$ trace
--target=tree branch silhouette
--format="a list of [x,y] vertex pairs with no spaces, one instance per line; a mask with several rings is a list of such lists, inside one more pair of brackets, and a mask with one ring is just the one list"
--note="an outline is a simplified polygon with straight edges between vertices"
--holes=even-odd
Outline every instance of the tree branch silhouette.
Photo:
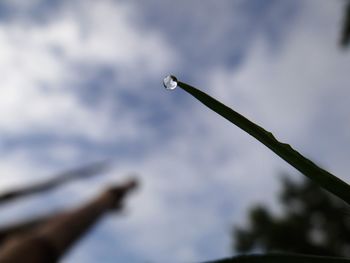
[[53,178],[46,181],[17,189],[11,190],[0,195],[0,204],[15,199],[42,192],[48,191],[54,188],[61,186],[61,185],[74,180],[81,179],[96,175],[108,169],[108,164],[105,160],[104,162],[98,162],[82,167],[65,172],[58,175]]

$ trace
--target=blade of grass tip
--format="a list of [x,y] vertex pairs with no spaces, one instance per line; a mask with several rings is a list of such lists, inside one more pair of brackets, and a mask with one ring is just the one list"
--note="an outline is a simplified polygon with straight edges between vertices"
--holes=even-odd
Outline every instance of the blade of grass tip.
[[350,261],[349,259],[332,257],[318,256],[305,255],[291,254],[266,254],[264,255],[245,255],[229,258],[217,260],[206,262],[207,263],[239,263],[282,263],[280,262],[287,263],[293,263],[297,262],[304,263],[326,263],[324,262],[333,263],[349,263]]
[[350,204],[350,186],[346,183],[327,171],[319,167],[292,148],[289,144],[279,142],[273,135],[272,133],[265,130],[261,127],[252,122],[243,116],[205,93],[183,82],[177,81],[177,85],[197,99],[205,105],[229,121],[245,131],[258,140],[295,168],[327,190]]

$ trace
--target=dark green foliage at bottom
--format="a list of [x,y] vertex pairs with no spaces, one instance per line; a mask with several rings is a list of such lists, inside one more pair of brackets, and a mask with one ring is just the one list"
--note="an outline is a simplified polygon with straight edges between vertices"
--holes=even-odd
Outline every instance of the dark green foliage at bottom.
[[236,227],[233,234],[235,240],[234,249],[235,251],[244,253],[258,250],[265,252],[278,251],[317,255],[334,256],[350,256],[350,211],[347,205],[343,201],[328,193],[309,180],[298,183],[292,181],[284,176],[283,181],[283,187],[279,199],[283,207],[284,214],[280,216],[275,216],[266,208],[260,205],[253,208],[249,214],[248,227]]
[[248,255],[238,256],[230,258],[206,262],[209,263],[265,263],[327,263],[325,262],[334,263],[349,263],[350,260],[341,258],[322,257],[316,256],[301,255],[291,254],[267,254],[263,255]]

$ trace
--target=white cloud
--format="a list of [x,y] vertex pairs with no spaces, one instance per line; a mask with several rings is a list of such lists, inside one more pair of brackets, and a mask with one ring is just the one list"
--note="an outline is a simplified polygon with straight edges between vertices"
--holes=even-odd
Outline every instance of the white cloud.
[[[338,19],[342,14],[339,5],[325,1],[319,6],[310,5],[310,1],[304,4],[303,13],[298,17],[298,21],[289,33],[284,36],[284,45],[273,52],[263,39],[258,39],[253,46],[243,66],[237,70],[233,71],[223,68],[218,68],[209,79],[212,93],[224,101],[271,131],[283,141],[290,142],[302,151],[316,145],[312,143],[315,121],[320,121],[320,115],[330,106],[324,104],[325,98],[342,103],[339,99],[349,93],[345,89],[347,81],[347,73],[350,63],[350,57],[339,49],[337,45],[337,38],[339,31]],[[345,104],[340,108],[344,111],[349,111]],[[325,118],[323,125],[327,125]],[[333,143],[340,143],[338,140]]]
[[[42,25],[34,24],[24,24],[20,22],[4,23],[0,24],[0,44],[1,48],[0,75],[2,82],[0,101],[0,133],[24,134],[36,131],[41,131],[66,135],[76,135],[94,140],[104,140],[116,123],[112,119],[111,105],[107,103],[97,108],[82,104],[72,85],[84,80],[80,70],[71,66],[75,63],[89,63],[97,66],[107,64],[115,68],[118,75],[120,85],[127,83],[139,83],[144,76],[158,74],[170,61],[174,61],[174,55],[171,50],[156,32],[142,30],[130,22],[130,13],[137,14],[137,10],[133,6],[112,1],[91,1],[87,3],[81,3],[77,9],[63,9],[62,14]],[[124,136],[131,134],[137,125],[135,121],[130,128],[130,120],[123,120],[122,114],[118,122],[120,128],[125,127]],[[118,105],[118,100],[112,102]]]
[[[131,249],[144,258],[161,262],[169,259],[174,262],[185,261],[196,261],[229,255],[227,231],[228,222],[243,222],[247,206],[258,201],[272,203],[278,187],[277,172],[286,171],[295,175],[297,172],[259,143],[194,101],[192,110],[183,113],[180,133],[168,147],[154,153],[137,165],[144,175],[144,188],[130,205],[130,213],[124,222],[110,223],[125,240]],[[277,51],[273,52],[262,37],[257,39],[242,67],[233,71],[227,68],[216,68],[208,79],[210,93],[235,109],[272,131],[283,141],[289,142],[312,159],[328,165],[342,174],[347,170],[339,162],[329,163],[328,158],[335,160],[340,153],[330,151],[327,156],[317,155],[317,145],[313,142],[315,121],[323,119],[318,116],[328,106],[321,103],[325,96],[344,104],[339,98],[344,95],[343,87],[347,87],[348,77],[346,72],[350,65],[349,57],[338,50],[336,38],[338,30],[338,19],[333,19],[342,15],[338,6],[325,1],[325,6],[305,5],[292,30],[285,33],[285,42]],[[323,141],[332,139],[334,144],[339,145],[349,143],[347,138],[335,138],[329,134],[323,134]],[[205,239],[214,249],[210,252],[202,250],[201,243]],[[211,234],[220,232],[223,236],[214,242],[209,241]],[[181,253],[189,247],[193,248],[190,253]],[[319,21],[327,25],[319,29]],[[226,205],[225,210],[220,205]]]
[[[169,261],[169,254],[173,262],[199,261],[229,255],[229,243],[228,228],[231,223],[244,221],[245,210],[252,202],[263,201],[272,203],[278,184],[276,173],[282,170],[294,171],[265,147],[200,104],[191,100],[188,110],[179,107],[177,118],[174,122],[175,135],[165,142],[160,142],[144,156],[118,163],[107,179],[93,181],[94,188],[86,189],[86,184],[75,184],[51,195],[50,205],[64,206],[62,196],[74,196],[75,202],[87,199],[100,190],[108,183],[118,179],[129,171],[135,171],[141,174],[142,183],[140,191],[128,203],[128,216],[117,221],[113,218],[104,223],[113,242],[123,241],[124,249],[141,259],[159,262]],[[110,132],[118,127],[118,135],[122,140],[128,137],[152,132],[137,122],[137,118],[120,106],[121,117],[116,121],[109,111],[115,101],[110,97],[101,108],[92,109],[81,103],[78,96],[65,84],[85,78],[72,70],[69,63],[83,63],[110,64],[122,72],[122,82],[133,81],[140,82],[149,75],[157,75],[174,62],[174,52],[158,33],[138,27],[130,21],[142,11],[131,5],[109,1],[91,1],[84,5],[79,1],[76,8],[67,5],[56,18],[44,25],[0,24],[0,32],[2,84],[0,102],[0,133],[21,134],[40,129],[54,133],[76,135],[101,142],[109,142],[115,135]],[[336,98],[347,93],[346,89],[349,58],[336,49],[337,22],[334,18],[340,15],[337,4],[325,1],[320,5],[315,1],[311,5],[305,4],[304,11],[298,15],[297,22],[285,32],[283,45],[277,50],[272,50],[261,35],[256,38],[243,65],[233,70],[224,66],[212,68],[206,82],[202,75],[193,77],[204,83],[213,95],[273,132],[278,138],[290,142],[303,152],[312,153],[313,126],[317,116],[325,106],[320,103],[326,97]],[[33,171],[41,166],[30,155],[29,151],[15,151],[0,164],[4,173],[13,174],[17,181],[26,176],[22,170]],[[92,156],[77,147],[62,145],[47,150],[47,154],[68,163],[80,157]],[[93,253],[83,240],[65,261],[69,262],[94,260],[86,255]],[[342,144],[344,138],[339,138],[333,143]],[[1,184],[9,184],[9,180],[3,177]],[[98,250],[99,240],[94,240],[94,247]],[[170,96],[177,96],[182,92],[177,90]],[[47,200],[42,200],[40,204],[47,206]],[[346,110],[347,105],[337,106]],[[60,52],[62,56],[56,54],[53,49]],[[314,160],[320,156],[311,155]],[[21,168],[17,163],[25,163]],[[331,167],[337,169],[337,163]],[[119,253],[114,250],[109,253]]]

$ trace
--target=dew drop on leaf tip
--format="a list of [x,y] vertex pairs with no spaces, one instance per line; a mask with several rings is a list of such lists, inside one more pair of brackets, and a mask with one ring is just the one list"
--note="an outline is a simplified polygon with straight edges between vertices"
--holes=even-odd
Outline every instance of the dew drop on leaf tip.
[[164,84],[165,89],[169,90],[173,90],[177,87],[178,83],[177,84],[177,79],[176,77],[172,75],[169,75],[165,77],[163,81],[163,86]]

